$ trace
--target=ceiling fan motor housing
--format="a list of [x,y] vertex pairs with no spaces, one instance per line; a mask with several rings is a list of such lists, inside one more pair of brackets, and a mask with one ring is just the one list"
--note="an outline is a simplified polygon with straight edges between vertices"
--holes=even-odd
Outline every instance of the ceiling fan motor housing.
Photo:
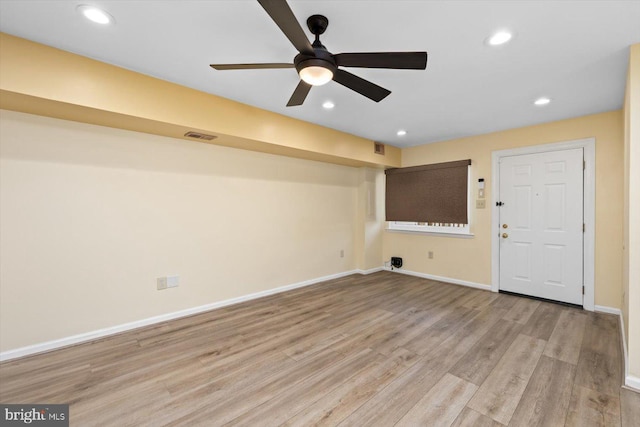
[[294,59],[294,64],[298,74],[303,69],[312,66],[322,67],[330,70],[334,75],[337,70],[337,66],[333,58],[332,54],[327,51],[321,44],[320,46],[314,46],[314,56],[303,54],[298,54]]
[[325,32],[329,22],[325,16],[321,15],[312,15],[307,20],[307,25],[312,34],[316,36],[315,40],[312,45],[314,56],[303,53],[298,54],[294,59],[294,65],[299,74],[302,69],[313,66],[329,69],[333,75],[338,69],[332,54],[328,52],[325,46],[320,43],[319,36]]

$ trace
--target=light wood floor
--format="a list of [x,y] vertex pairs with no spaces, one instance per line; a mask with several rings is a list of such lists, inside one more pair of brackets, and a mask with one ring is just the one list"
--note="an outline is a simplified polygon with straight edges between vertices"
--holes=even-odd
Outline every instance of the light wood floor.
[[356,275],[118,335],[114,337],[0,365],[0,401],[4,403],[70,403],[71,426],[140,426],[147,425],[206,426],[229,425],[262,426],[288,425],[393,426],[451,425],[462,426],[597,426],[640,425],[640,395],[621,388],[621,350],[617,317],[518,297],[440,283],[387,272],[364,276]]

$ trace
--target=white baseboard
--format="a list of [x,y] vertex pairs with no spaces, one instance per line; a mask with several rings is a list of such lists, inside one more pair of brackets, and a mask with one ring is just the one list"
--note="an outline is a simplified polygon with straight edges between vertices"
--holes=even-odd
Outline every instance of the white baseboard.
[[626,340],[624,319],[621,309],[596,305],[594,308],[596,312],[599,312],[617,315],[619,318],[624,362],[624,385],[627,387],[636,391],[640,391],[640,378],[633,376],[628,373],[628,352]]
[[53,350],[93,340],[150,325],[196,314],[239,303],[279,293],[354,274],[369,274],[372,270],[362,272],[358,269],[344,272],[308,280],[235,298],[164,314],[140,320],[67,337],[6,351],[0,353],[0,362]]
[[594,311],[603,313],[612,314],[620,316],[622,315],[622,313],[620,309],[606,306],[596,305],[594,307]]
[[363,270],[359,269],[355,271],[360,274],[366,275],[374,273],[381,271],[385,270],[384,269],[383,267],[376,267],[378,268],[374,268],[366,270]]
[[632,389],[637,392],[640,392],[640,378],[627,374],[625,377],[625,386],[628,388]]
[[489,285],[473,282],[452,278],[440,276],[400,269],[392,269],[388,267],[384,267],[385,270],[407,275],[433,280],[459,285],[465,286],[473,288],[491,291],[491,286]]

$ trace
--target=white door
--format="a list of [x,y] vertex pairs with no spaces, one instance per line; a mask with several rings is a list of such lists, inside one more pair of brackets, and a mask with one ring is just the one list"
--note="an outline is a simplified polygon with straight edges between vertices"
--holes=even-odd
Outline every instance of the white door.
[[503,204],[499,207],[500,263],[500,290],[582,305],[583,299],[583,148],[506,157],[500,159],[498,200]]

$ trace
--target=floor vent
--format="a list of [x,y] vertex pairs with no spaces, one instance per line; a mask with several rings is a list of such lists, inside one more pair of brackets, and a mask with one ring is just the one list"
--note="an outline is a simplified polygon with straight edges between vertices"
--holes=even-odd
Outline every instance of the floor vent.
[[217,136],[206,134],[190,131],[186,133],[185,132],[184,136],[196,139],[211,141],[217,138]]

